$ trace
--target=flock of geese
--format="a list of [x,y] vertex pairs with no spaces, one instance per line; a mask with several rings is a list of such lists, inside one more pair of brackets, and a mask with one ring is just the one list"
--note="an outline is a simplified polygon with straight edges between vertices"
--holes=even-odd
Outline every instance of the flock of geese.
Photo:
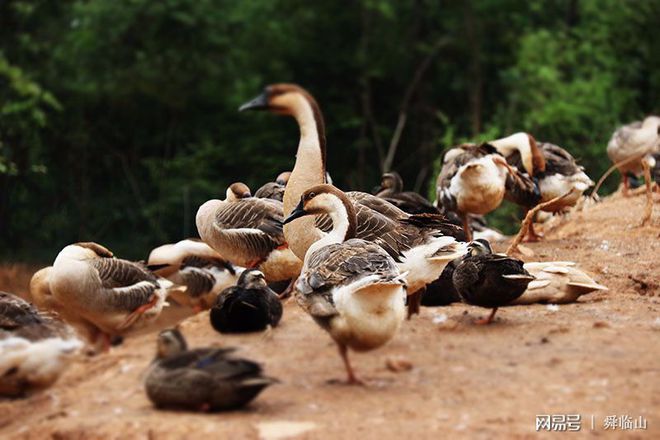
[[[567,151],[555,144],[539,142],[526,132],[479,144],[461,144],[446,152],[437,182],[437,198],[433,204],[415,192],[404,191],[400,175],[387,172],[373,194],[355,191],[345,192],[332,185],[326,169],[325,123],[318,103],[308,92],[293,83],[268,85],[260,95],[240,107],[240,111],[259,110],[294,117],[301,131],[294,168],[253,192],[242,182],[228,186],[224,200],[211,199],[197,209],[196,223],[200,239],[187,239],[153,249],[145,262],[118,259],[108,248],[90,241],[66,245],[51,265],[35,273],[29,287],[33,305],[10,293],[0,293],[0,395],[19,397],[51,385],[84,345],[89,353],[102,353],[127,336],[166,327],[207,309],[210,327],[221,333],[274,331],[283,316],[282,301],[291,296],[336,343],[350,384],[362,383],[349,361],[349,351],[370,351],[393,339],[404,320],[419,311],[420,305],[442,305],[459,301],[493,310],[482,323],[491,323],[499,306],[540,302],[566,303],[594,290],[606,290],[570,261],[527,262],[493,251],[489,242],[504,236],[486,225],[483,217],[507,199],[528,210],[538,205],[548,212],[565,212],[578,203],[593,182]],[[263,375],[261,365],[236,356],[232,348],[189,348],[178,328],[168,328],[158,334],[156,356],[145,378],[146,393],[157,407],[180,407],[198,410],[223,410],[244,405],[277,380]],[[621,170],[626,190],[629,176],[650,168],[657,182],[659,162],[658,116],[617,129],[606,151]],[[536,241],[541,237],[530,227],[529,238]]]

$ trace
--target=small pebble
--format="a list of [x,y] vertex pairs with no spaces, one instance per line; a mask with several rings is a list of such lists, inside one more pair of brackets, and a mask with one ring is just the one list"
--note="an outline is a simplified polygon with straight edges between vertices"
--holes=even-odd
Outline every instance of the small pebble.
[[548,304],[546,307],[547,310],[553,312],[559,311],[559,306],[556,304]]
[[593,323],[593,327],[596,328],[607,328],[611,326],[606,322],[602,321],[601,321],[597,321]]
[[446,314],[437,314],[433,316],[432,322],[435,324],[441,324],[447,321],[448,318]]
[[386,359],[386,365],[387,369],[393,372],[399,372],[410,371],[413,367],[412,363],[406,359],[399,357],[390,357]]

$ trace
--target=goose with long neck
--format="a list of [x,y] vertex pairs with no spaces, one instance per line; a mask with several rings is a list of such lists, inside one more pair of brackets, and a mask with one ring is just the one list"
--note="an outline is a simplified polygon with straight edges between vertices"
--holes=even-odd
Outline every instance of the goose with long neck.
[[311,187],[303,193],[298,204],[284,223],[321,213],[328,214],[332,221],[332,229],[309,247],[305,256],[303,269],[295,287],[295,295],[299,304],[322,328],[328,332],[337,344],[346,369],[349,383],[361,383],[353,371],[348,356],[348,349],[367,351],[382,346],[396,334],[404,317],[406,290],[402,275],[394,260],[379,246],[371,242],[354,238],[357,226],[357,217],[353,203],[338,189],[330,185],[323,184]]
[[[445,221],[444,217],[437,215],[409,215],[395,206],[371,194],[353,191],[344,194],[353,205],[357,216],[356,237],[381,245],[396,261],[400,262],[403,271],[408,273],[407,280],[409,289],[419,298],[425,285],[435,280],[442,272],[447,262],[465,252],[467,247],[456,242],[455,237],[463,237],[463,232],[457,227]],[[296,156],[296,161],[284,194],[284,212],[287,216],[293,211],[301,196],[308,188],[326,182],[326,151],[325,130],[322,114],[316,101],[307,91],[294,84],[274,84],[266,87],[262,94],[242,106],[238,110],[268,110],[277,114],[293,116],[298,123],[300,130],[300,139]],[[291,249],[302,260],[311,245],[323,237],[323,231],[329,231],[331,224],[329,216],[305,216],[285,225],[284,234]],[[418,300],[410,301],[414,311]]]

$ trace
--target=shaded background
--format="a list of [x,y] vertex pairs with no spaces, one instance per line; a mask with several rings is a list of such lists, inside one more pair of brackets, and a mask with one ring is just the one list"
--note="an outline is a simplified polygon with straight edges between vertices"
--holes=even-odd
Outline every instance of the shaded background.
[[[400,171],[408,188],[430,194],[443,150],[459,142],[490,139],[523,130],[569,149],[581,162],[595,181],[609,165],[604,146],[617,125],[660,110],[660,49],[657,36],[660,1],[574,0],[534,1],[495,0],[449,1],[412,1],[378,0],[309,2],[301,0],[216,1],[204,0],[102,0],[72,1],[0,0],[0,257],[6,260],[50,261],[65,244],[82,240],[97,240],[126,258],[144,258],[152,246],[195,234],[194,215],[199,204],[212,197],[223,197],[227,184],[241,179],[254,189],[292,166],[298,137],[294,120],[262,114],[238,114],[236,108],[270,82],[298,82],[319,99],[328,124],[329,170],[339,188],[370,190],[385,167]],[[492,219],[497,226],[512,230],[514,209],[505,206]],[[617,182],[613,176],[605,190],[612,190]]]

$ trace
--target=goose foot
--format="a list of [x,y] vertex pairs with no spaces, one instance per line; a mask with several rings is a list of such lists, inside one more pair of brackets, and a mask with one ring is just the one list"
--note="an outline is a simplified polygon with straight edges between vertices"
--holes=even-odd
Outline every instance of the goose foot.
[[480,319],[473,322],[477,325],[486,325],[490,324],[493,320],[498,308],[496,307],[495,307],[487,318]]

